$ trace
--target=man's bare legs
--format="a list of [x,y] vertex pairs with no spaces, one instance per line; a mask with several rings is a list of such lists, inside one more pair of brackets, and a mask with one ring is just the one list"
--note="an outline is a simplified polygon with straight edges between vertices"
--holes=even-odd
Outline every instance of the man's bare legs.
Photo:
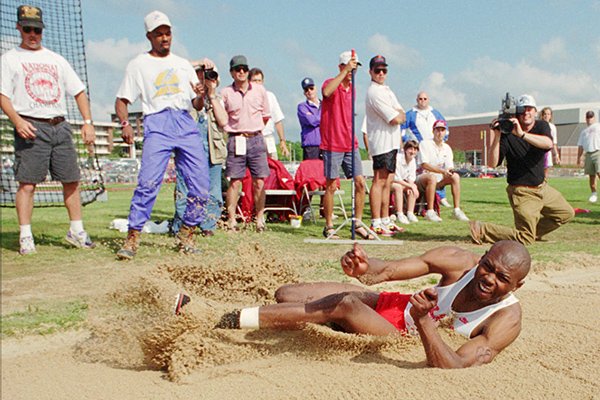
[[[366,291],[358,286],[359,291],[336,292],[337,285],[333,284],[329,287],[325,284],[313,289],[315,294],[322,292],[333,291],[333,293],[307,303],[301,302],[286,302],[259,307],[259,328],[290,330],[303,328],[307,323],[323,324],[334,323],[342,327],[346,332],[378,335],[382,336],[397,333],[396,328],[375,311],[379,294],[371,291]],[[351,288],[355,285],[347,285]]]
[[264,211],[266,198],[266,194],[264,186],[264,178],[253,178],[253,185],[254,201],[257,218],[256,219],[256,227],[258,231],[265,229]]
[[325,218],[325,222],[326,228],[333,227],[333,214],[334,194],[337,189],[337,184],[336,179],[326,179],[326,186],[325,193],[323,197],[323,210]]
[[275,298],[278,303],[290,302],[291,303],[308,303],[335,293],[350,292],[373,292],[360,286],[348,283],[326,282],[316,282],[314,283],[306,283],[290,284],[284,285],[278,288],[275,293]]
[[34,201],[34,196],[36,184],[26,183],[19,183],[19,186],[16,195],[15,203],[19,225],[30,225],[32,217]]
[[79,188],[79,182],[72,182],[68,183],[63,183],[63,187],[64,203],[67,209],[68,214],[71,221],[77,221],[82,220],[81,203]]
[[239,196],[239,192],[241,185],[241,179],[232,179],[226,193],[226,206],[228,214],[228,227],[231,229],[235,229],[237,225],[236,219],[236,215],[237,207]]

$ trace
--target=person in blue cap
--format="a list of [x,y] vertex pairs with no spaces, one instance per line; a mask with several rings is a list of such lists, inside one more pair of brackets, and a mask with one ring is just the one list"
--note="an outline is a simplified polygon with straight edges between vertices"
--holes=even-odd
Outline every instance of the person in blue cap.
[[313,79],[308,76],[301,81],[301,86],[303,90],[306,100],[298,104],[297,109],[297,114],[301,129],[301,145],[303,149],[303,160],[312,159],[318,159],[322,158],[320,149],[321,137],[320,133],[321,103],[317,93]]

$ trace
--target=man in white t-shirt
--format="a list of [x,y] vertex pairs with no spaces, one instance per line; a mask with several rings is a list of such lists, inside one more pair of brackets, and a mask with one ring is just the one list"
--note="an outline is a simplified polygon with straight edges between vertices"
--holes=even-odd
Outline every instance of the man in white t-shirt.
[[405,113],[392,90],[384,83],[387,77],[388,67],[385,57],[378,55],[370,59],[369,70],[371,84],[368,89],[365,102],[366,110],[366,131],[369,145],[368,149],[373,161],[374,178],[370,192],[370,201],[372,220],[371,230],[380,235],[390,236],[399,231],[403,230],[390,221],[389,212],[390,190],[396,168],[396,157],[401,144],[401,137],[400,126],[405,120]]
[[[277,99],[274,93],[267,90],[268,101],[271,112],[271,117],[267,122],[262,132],[262,134],[266,144],[269,157],[276,160],[278,159],[277,151],[275,143],[274,133],[277,132],[281,152],[283,157],[289,157],[289,151],[287,147],[283,123],[284,118],[285,118]],[[264,75],[261,69],[257,68],[252,68],[249,72],[249,79],[251,83],[263,85],[264,83]]]
[[470,221],[460,208],[460,177],[456,172],[452,172],[454,167],[452,150],[449,145],[444,142],[444,138],[447,132],[447,124],[445,120],[437,120],[433,126],[433,140],[423,140],[420,144],[419,163],[424,172],[417,179],[417,183],[419,190],[424,191],[427,203],[427,208],[425,219],[435,222],[441,222],[442,220],[434,210],[435,191],[441,189],[450,184],[454,203],[453,217],[461,221]]
[[[151,51],[139,55],[128,64],[125,77],[116,95],[116,113],[121,123],[123,141],[133,144],[133,130],[128,121],[128,105],[141,98],[144,120],[144,144],[138,182],[131,203],[128,235],[123,247],[116,253],[119,259],[130,260],[135,256],[139,243],[141,229],[149,218],[163,179],[171,153],[175,152],[176,167],[182,174],[188,189],[186,210],[183,216],[183,224],[177,235],[179,251],[186,254],[198,253],[193,236],[195,229],[205,217],[209,186],[207,157],[196,122],[190,114],[192,107],[200,111],[204,104],[204,86],[200,84],[197,76],[190,62],[171,53],[171,24],[166,14],[154,10],[145,17],[146,36],[151,45]],[[212,61],[205,59],[202,64],[207,68],[214,68]]]
[[[396,171],[394,177],[392,188],[395,198],[396,213],[398,222],[404,224],[417,223],[418,220],[414,213],[416,201],[419,195],[419,191],[416,182],[416,156],[419,150],[419,145],[417,141],[412,139],[403,144],[403,152],[399,152],[397,159]],[[404,194],[407,198],[406,214],[404,214]]]
[[[580,134],[578,141],[578,157],[577,162],[579,166],[584,166],[584,171],[589,177],[589,183],[591,194],[588,201],[595,204],[598,200],[597,191],[597,178],[600,177],[600,123],[595,121],[595,113],[591,110],[586,112],[586,119],[587,127]],[[582,158],[585,152],[585,162]]]
[[91,248],[95,246],[83,227],[79,186],[80,174],[70,125],[65,119],[67,112],[65,94],[73,95],[84,122],[81,131],[84,144],[94,144],[95,137],[90,108],[84,85],[67,61],[61,56],[43,47],[41,43],[45,26],[42,19],[42,9],[22,4],[17,10],[17,29],[21,37],[20,45],[2,55],[1,62],[2,73],[0,94],[2,110],[14,125],[15,137],[15,178],[19,183],[15,201],[20,231],[20,255],[36,253],[31,225],[36,185],[44,181],[49,170],[53,179],[62,182],[64,201],[70,220],[70,228],[66,237],[66,241],[78,248]]

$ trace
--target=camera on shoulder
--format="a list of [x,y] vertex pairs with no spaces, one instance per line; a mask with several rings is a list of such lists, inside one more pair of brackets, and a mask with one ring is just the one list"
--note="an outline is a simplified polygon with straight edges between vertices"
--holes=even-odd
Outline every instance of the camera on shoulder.
[[508,134],[512,133],[514,127],[513,122],[509,119],[515,118],[519,115],[523,114],[526,108],[522,106],[518,106],[514,98],[507,92],[505,97],[502,101],[502,107],[499,112],[498,121],[498,125],[500,130],[502,134]]

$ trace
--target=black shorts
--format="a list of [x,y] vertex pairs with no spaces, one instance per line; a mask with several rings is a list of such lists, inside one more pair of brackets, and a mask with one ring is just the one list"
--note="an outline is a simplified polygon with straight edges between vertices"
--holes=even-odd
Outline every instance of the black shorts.
[[395,173],[396,169],[396,162],[398,149],[397,151],[396,149],[386,153],[378,155],[372,157],[373,165],[374,170],[386,169],[389,173]]
[[27,119],[37,128],[35,132],[36,138],[32,140],[25,140],[15,132],[15,180],[19,182],[36,184],[44,181],[49,171],[53,180],[65,183],[79,182],[80,178],[80,173],[77,161],[77,154],[73,140],[70,124],[66,121],[53,126],[52,124]]
[[314,159],[323,159],[320,148],[319,146],[305,146],[307,147],[303,147],[303,160]]

